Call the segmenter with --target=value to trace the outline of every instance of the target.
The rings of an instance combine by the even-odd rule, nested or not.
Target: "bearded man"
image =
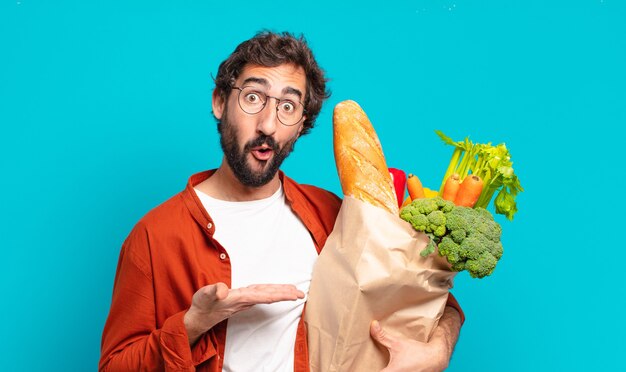
[[[217,120],[223,159],[220,168],[191,176],[184,190],[150,212],[137,223],[122,246],[116,275],[110,312],[103,332],[100,370],[253,371],[308,371],[306,335],[302,315],[314,263],[333,227],[341,202],[336,195],[316,187],[298,184],[279,170],[298,138],[311,130],[328,94],[324,76],[305,40],[286,33],[263,32],[241,44],[219,67],[212,99],[213,114]],[[447,366],[462,323],[462,312],[452,297],[430,343],[392,337],[373,323],[372,336],[391,351],[389,371],[414,370],[441,370]]]

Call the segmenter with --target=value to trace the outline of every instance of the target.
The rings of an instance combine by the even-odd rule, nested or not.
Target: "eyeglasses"
[[[250,86],[238,87],[234,86],[231,88],[239,90],[238,101],[240,108],[245,112],[252,115],[256,114],[262,111],[271,97],[276,100],[276,107],[278,120],[285,126],[292,126],[298,124],[302,119],[306,110],[301,102],[288,99],[282,99],[270,96],[259,90],[255,87]]]

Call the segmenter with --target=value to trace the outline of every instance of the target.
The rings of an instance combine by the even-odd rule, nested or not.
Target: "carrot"
[[[460,180],[459,175],[455,173],[448,178],[445,183],[443,188],[442,197],[444,200],[454,201],[459,190],[460,184]]]
[[[424,198],[425,196],[422,184],[418,177],[410,173],[407,179],[407,188],[410,196],[412,200],[414,200],[418,198]]]
[[[473,207],[480,196],[482,191],[483,186],[483,182],[481,178],[475,175],[468,175],[461,183],[459,189],[454,201],[455,205],[460,206]]]

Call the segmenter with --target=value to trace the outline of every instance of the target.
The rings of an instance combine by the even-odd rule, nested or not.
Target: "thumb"
[[[219,301],[223,300],[228,296],[229,290],[226,284],[221,282],[219,282],[214,285],[214,293],[215,299]]]
[[[373,339],[390,350],[392,345],[395,341],[395,338],[390,335],[382,328],[377,320],[373,320],[370,326],[370,333]]]

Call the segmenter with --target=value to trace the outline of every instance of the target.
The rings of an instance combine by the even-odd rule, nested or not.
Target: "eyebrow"
[[[302,100],[303,95],[301,91],[295,88],[291,87],[285,87],[282,91],[283,94],[293,94],[298,96],[299,100]]]
[[[242,86],[244,86],[248,83],[256,83],[264,86],[268,88],[269,84],[267,80],[263,78],[253,77],[248,77],[242,82]]]
[[[255,83],[261,85],[262,85],[267,88],[270,84],[269,83],[266,79],[262,78],[254,77],[248,77],[242,82],[242,86],[244,86],[249,83]],[[303,94],[300,90],[292,87],[286,86],[288,87],[283,88],[282,93],[284,95],[288,94],[292,94],[298,96],[299,99],[302,100]]]

